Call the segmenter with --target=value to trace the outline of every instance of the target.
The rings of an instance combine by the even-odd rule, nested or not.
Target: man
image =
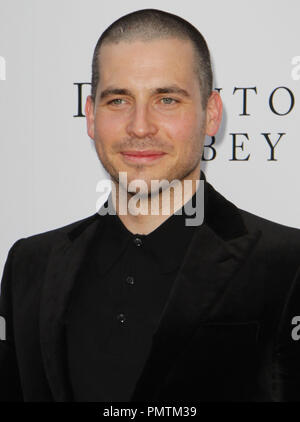
[[[298,328],[300,309],[300,231],[271,222],[239,209],[213,189],[200,169],[205,134],[213,137],[221,122],[222,104],[217,92],[212,91],[212,78],[209,54],[205,41],[197,29],[179,17],[162,11],[147,9],[124,16],[112,24],[101,36],[94,51],[92,74],[92,91],[86,103],[87,132],[94,141],[98,157],[112,179],[112,194],[98,213],[64,227],[16,241],[10,249],[2,281],[0,314],[6,321],[6,339],[0,342],[0,396],[2,400],[46,401],[147,401],[160,400],[181,401],[283,401],[300,399],[300,353]],[[120,212],[122,198],[133,212],[134,182],[140,182],[139,205],[145,208],[157,199],[159,213]],[[198,224],[185,224],[189,217],[184,206],[192,206],[195,214],[204,206],[204,219]],[[169,213],[162,200],[167,184],[177,180],[182,190],[169,189]],[[157,180],[166,182],[161,187],[151,184]]]

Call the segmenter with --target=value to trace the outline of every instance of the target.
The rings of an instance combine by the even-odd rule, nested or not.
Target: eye
[[[175,103],[179,102],[179,101],[170,97],[163,97],[165,98],[161,98],[161,100],[164,104],[169,105],[171,105]]]
[[[117,99],[114,99],[108,102],[107,104],[119,105],[123,104],[120,102],[124,101],[124,100],[120,98],[115,98]]]

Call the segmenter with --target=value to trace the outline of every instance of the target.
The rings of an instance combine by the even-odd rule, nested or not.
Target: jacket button
[[[139,237],[135,237],[137,238],[134,238],[134,242],[136,246],[141,246],[142,245],[142,241]]]
[[[119,322],[124,323],[126,319],[125,315],[122,313],[121,313],[117,315],[117,320],[118,318]]]
[[[127,276],[126,279],[126,283],[132,285],[135,283],[134,277],[131,276]]]

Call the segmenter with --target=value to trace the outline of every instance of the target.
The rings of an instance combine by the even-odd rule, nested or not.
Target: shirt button
[[[133,285],[135,281],[134,278],[135,277],[129,276],[126,277],[126,282],[131,285]]]
[[[141,246],[142,245],[142,241],[139,237],[135,237],[137,238],[134,238],[134,242],[136,246]]]
[[[124,323],[126,319],[125,315],[122,313],[121,313],[117,315],[117,320],[118,318],[119,322]]]

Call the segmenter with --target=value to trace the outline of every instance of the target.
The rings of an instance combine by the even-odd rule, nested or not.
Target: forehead
[[[122,81],[138,85],[139,83],[144,84],[164,81],[169,83],[173,82],[192,86],[196,79],[195,68],[195,51],[192,43],[188,40],[183,40],[172,38],[167,39],[159,39],[148,41],[124,41],[117,43],[108,43],[101,46],[99,58],[100,85],[121,83]]]

